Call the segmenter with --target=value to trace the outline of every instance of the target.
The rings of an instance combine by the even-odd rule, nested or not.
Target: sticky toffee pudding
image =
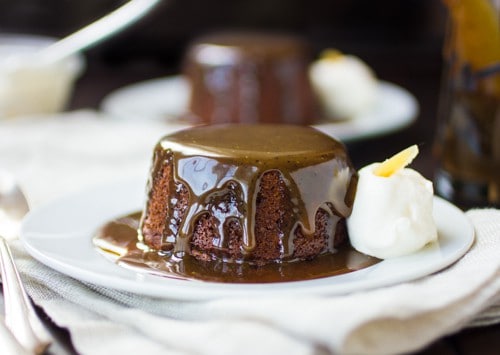
[[[122,217],[100,228],[93,242],[101,248],[119,255],[119,262],[132,266],[151,269],[172,277],[227,282],[274,282],[312,279],[356,270],[373,264],[379,260],[354,251],[347,240],[346,218],[350,215],[356,190],[357,176],[343,145],[337,141],[312,128],[302,126],[261,124],[257,125],[216,125],[195,127],[166,136],[155,146],[145,205],[143,213]]]

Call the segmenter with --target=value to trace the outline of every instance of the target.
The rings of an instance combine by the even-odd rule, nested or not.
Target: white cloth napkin
[[[69,329],[74,346],[81,354],[116,354],[140,352],[147,354],[277,354],[313,354],[324,351],[340,354],[389,354],[418,350],[438,338],[467,326],[492,324],[500,321],[500,211],[491,209],[467,211],[476,231],[476,240],[470,251],[458,262],[442,271],[413,282],[341,296],[276,297],[223,299],[199,302],[172,301],[141,296],[80,282],[42,265],[27,254],[18,240],[12,242],[15,257],[31,297],[58,325]],[[108,121],[91,111],[81,111],[54,118],[0,124],[0,168],[13,172],[30,198],[30,203],[34,208],[56,197],[90,185],[148,171],[152,149],[158,138],[170,130],[161,124]]]

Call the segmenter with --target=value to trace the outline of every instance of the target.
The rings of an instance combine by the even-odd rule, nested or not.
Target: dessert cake
[[[288,35],[248,32],[221,32],[202,37],[190,45],[185,54],[183,71],[191,86],[188,120],[192,123],[276,123],[311,124],[315,122],[318,114],[308,76],[308,66],[310,61],[307,46],[300,38]]]
[[[187,255],[202,261],[223,261],[227,263],[248,263],[255,265],[310,259],[322,254],[335,252],[335,248],[347,237],[345,218],[350,215],[356,189],[357,175],[342,144],[318,131],[305,126],[260,124],[256,125],[211,125],[195,127],[166,136],[156,145],[147,190],[148,196],[140,222],[138,239],[145,249],[157,251],[168,258],[182,258]]]

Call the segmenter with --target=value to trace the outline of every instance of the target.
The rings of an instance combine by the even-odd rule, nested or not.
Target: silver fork
[[[0,268],[2,280],[5,309],[5,324],[23,347],[31,353],[40,354],[51,344],[53,340],[51,336],[39,319],[37,314],[27,295],[18,272],[14,263],[10,249],[5,239],[0,236]]]
[[[51,337],[39,319],[27,295],[16,268],[9,246],[3,236],[13,239],[17,239],[20,222],[29,209],[28,203],[24,194],[17,184],[14,177],[10,174],[0,170],[0,272],[2,281],[5,310],[5,324],[0,324],[0,336],[3,340],[1,344],[6,347],[10,344],[10,353],[4,348],[3,353],[21,354],[22,351],[12,351],[22,346],[25,352],[34,353],[41,353],[52,341]],[[14,343],[16,339],[19,344]]]

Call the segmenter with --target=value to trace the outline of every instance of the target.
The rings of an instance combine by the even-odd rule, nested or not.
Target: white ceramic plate
[[[119,89],[105,97],[100,108],[111,117],[126,120],[135,120],[174,121],[186,111],[187,107],[190,87],[188,82],[181,76],[173,76],[138,83]],[[315,126],[325,133],[345,141],[350,141],[368,137],[386,134],[405,127],[412,123],[416,119],[418,112],[418,105],[416,99],[406,90],[396,85],[386,82],[379,82],[378,100],[372,111],[350,120],[319,124]]]
[[[197,281],[177,280],[134,271],[118,266],[100,254],[92,245],[91,238],[98,227],[115,217],[138,210],[143,203],[145,184],[139,179],[98,187],[59,199],[44,207],[31,211],[22,223],[21,238],[27,250],[32,256],[53,269],[77,279],[98,285],[139,294],[172,299],[189,300],[200,300],[224,297],[314,294],[342,294],[379,287],[412,280],[439,271],[457,260],[467,252],[473,242],[474,236],[473,228],[464,215],[459,209],[439,198],[435,198],[435,216],[439,232],[439,242],[429,246],[417,253],[407,256],[383,261],[365,269],[351,273],[314,280],[266,284],[226,284]]]

